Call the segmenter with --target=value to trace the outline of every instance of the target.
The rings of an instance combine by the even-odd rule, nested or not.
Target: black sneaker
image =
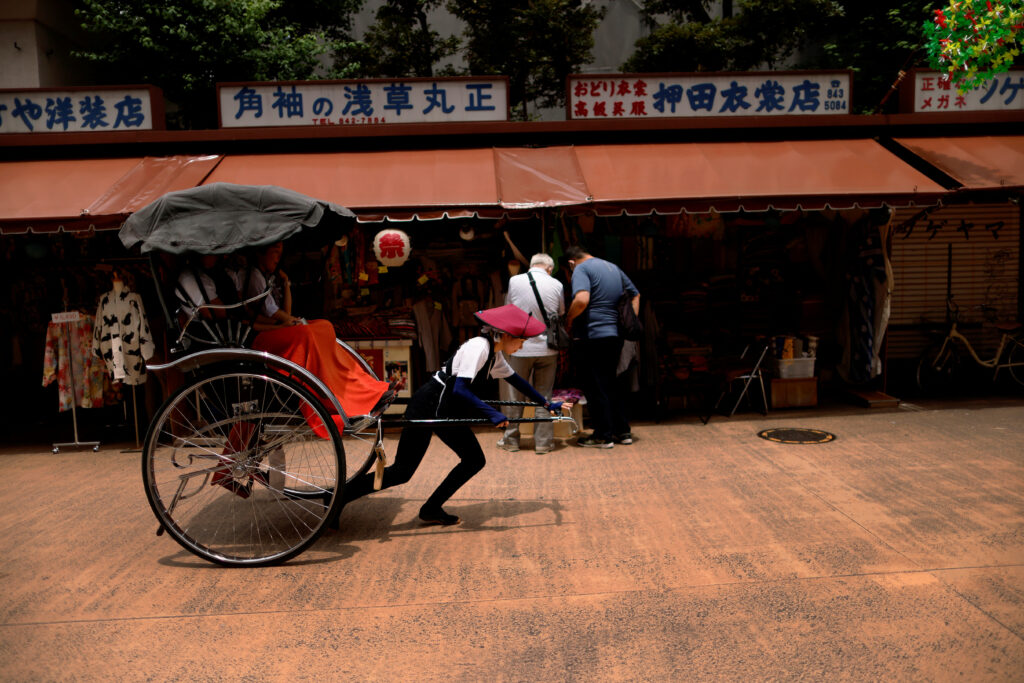
[[[629,445],[633,444],[633,438],[631,433],[625,433],[615,436],[613,440],[615,444]]]
[[[460,517],[446,513],[441,507],[433,508],[429,508],[425,506],[420,508],[419,515],[420,520],[427,524],[438,524],[444,526],[454,525],[460,523]]]
[[[577,446],[591,448],[612,448],[615,444],[611,441],[589,436],[589,437],[578,439],[576,443]]]

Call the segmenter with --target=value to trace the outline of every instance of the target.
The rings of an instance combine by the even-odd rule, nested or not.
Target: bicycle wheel
[[[339,498],[345,474],[344,451],[337,428],[321,403],[296,381],[288,377],[238,372],[209,375],[181,388],[161,407],[147,434],[142,453],[143,480],[149,502],[161,525],[182,547],[212,562],[233,566],[261,566],[285,561],[303,551],[317,539]],[[328,438],[319,438],[311,425],[325,425]]]
[[[959,353],[953,343],[939,343],[929,347],[921,356],[916,371],[916,381],[919,388],[924,394],[940,394],[948,392],[954,385],[960,361]]]
[[[1008,355],[1009,371],[1014,380],[1019,384],[1024,385],[1024,333],[1020,333],[1010,340],[1010,347]]]

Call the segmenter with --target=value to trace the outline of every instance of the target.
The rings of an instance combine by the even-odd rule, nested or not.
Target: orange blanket
[[[272,353],[304,367],[321,380],[336,396],[347,415],[351,416],[368,414],[388,388],[388,383],[374,379],[358,361],[336,343],[333,326],[327,320],[311,320],[307,324],[283,327],[258,333],[253,343],[253,349]],[[335,416],[340,430],[343,425],[339,416]]]

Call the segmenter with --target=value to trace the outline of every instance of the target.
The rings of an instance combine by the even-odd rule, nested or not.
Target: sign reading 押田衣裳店
[[[997,75],[979,86],[960,94],[952,80],[943,78],[944,74],[937,71],[918,70],[913,73],[913,113],[942,112],[1009,111],[1024,109],[1024,70],[1011,70]]]
[[[509,120],[508,79],[504,77],[459,77],[455,78],[426,78],[254,83],[222,83],[217,86],[221,128],[289,126],[500,121]]]
[[[577,119],[615,119],[634,118],[761,116],[827,114],[851,114],[851,76],[850,71],[834,72],[753,72],[731,73],[574,75],[568,77],[568,118]]]
[[[158,89],[148,87],[130,87],[0,90],[0,133],[72,133],[105,131],[148,130],[164,128],[162,95]]]

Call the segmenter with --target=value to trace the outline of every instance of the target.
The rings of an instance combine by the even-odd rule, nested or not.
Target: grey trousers
[[[547,400],[551,400],[557,369],[558,355],[526,357],[510,356],[507,360],[515,372],[532,384]],[[552,422],[534,422],[534,449],[540,451],[550,451],[553,447],[554,431]],[[512,422],[505,430],[503,441],[507,446],[518,446],[520,439],[520,425]],[[526,398],[505,381],[499,382],[502,400],[523,401]],[[505,406],[502,411],[509,419],[522,417],[523,406]],[[536,417],[546,417],[550,414],[542,407],[536,407]]]

